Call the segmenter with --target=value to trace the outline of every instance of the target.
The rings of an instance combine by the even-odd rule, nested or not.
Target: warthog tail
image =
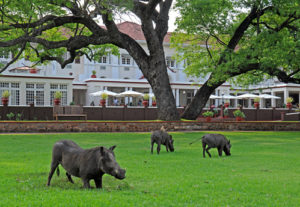
[[[190,143],[189,142],[190,145],[200,140],[201,139],[203,138],[201,137],[202,138],[198,138]]]
[[[61,175],[60,174],[59,168],[58,166],[56,170],[57,176]]]

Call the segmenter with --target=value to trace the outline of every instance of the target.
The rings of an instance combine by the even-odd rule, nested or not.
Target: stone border
[[[125,122],[121,121],[111,122],[82,122],[62,121],[57,122],[53,121],[39,122],[27,122],[23,121],[19,122],[0,121],[0,133],[20,133],[25,132],[30,133],[41,132],[39,133],[56,132],[148,132],[159,129],[163,126],[169,131],[195,131],[199,130],[232,131],[300,131],[300,122],[249,122],[251,121],[237,122],[233,121],[229,122],[210,122],[210,123],[198,121],[169,121],[147,122]]]

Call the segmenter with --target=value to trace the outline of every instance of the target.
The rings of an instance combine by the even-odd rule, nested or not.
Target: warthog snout
[[[125,178],[125,176],[126,170],[124,169],[120,169],[116,171],[115,178],[120,179],[121,180]]]

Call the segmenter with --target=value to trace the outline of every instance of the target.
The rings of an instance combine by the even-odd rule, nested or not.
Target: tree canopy
[[[201,111],[211,93],[226,81],[230,81],[233,83],[246,85],[260,82],[271,77],[276,77],[279,81],[284,82],[300,83],[300,42],[299,38],[300,18],[299,0],[293,0],[289,1],[281,0],[217,0],[213,1],[205,0],[178,0],[176,6],[182,17],[177,19],[178,28],[176,36],[173,38],[174,44],[180,55],[176,58],[180,60],[186,60],[186,74],[196,76],[209,76],[208,80],[198,91],[195,98],[187,108],[183,117],[192,119],[196,118]]]
[[[25,57],[38,64],[50,61],[57,61],[63,69],[68,63],[72,63],[77,56],[83,55],[92,60],[106,53],[117,53],[117,48],[125,49],[135,61],[150,84],[156,97],[159,110],[159,119],[168,120],[175,120],[179,119],[179,115],[177,111],[174,97],[169,83],[163,45],[163,41],[168,29],[169,10],[172,4],[172,0],[66,0],[2,0],[0,3],[0,51],[11,51],[14,57],[0,72],[4,71],[8,66],[20,58]],[[119,16],[125,14],[132,14],[140,21],[142,30],[146,40],[147,50],[144,50],[142,46],[132,38],[118,29],[116,22]],[[63,59],[63,54],[67,52],[70,54],[69,58]],[[100,20],[106,26],[100,27]]]

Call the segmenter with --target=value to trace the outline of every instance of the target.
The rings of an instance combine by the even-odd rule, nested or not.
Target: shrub
[[[12,120],[15,115],[13,112],[10,112],[10,113],[6,115],[9,120]]]
[[[245,115],[243,111],[242,113],[242,111],[238,109],[239,110],[235,110],[233,113],[234,117],[240,117],[245,118]]]
[[[22,116],[22,114],[18,113],[16,115],[16,121],[20,121]]]
[[[213,117],[214,113],[215,112],[209,111],[207,111],[201,114],[205,117]]]
[[[224,116],[228,116],[229,114],[228,108],[224,108],[223,113]]]
[[[154,95],[152,98],[152,101],[156,101],[156,97]]]
[[[92,74],[95,75],[96,75],[96,70],[92,70]]]

